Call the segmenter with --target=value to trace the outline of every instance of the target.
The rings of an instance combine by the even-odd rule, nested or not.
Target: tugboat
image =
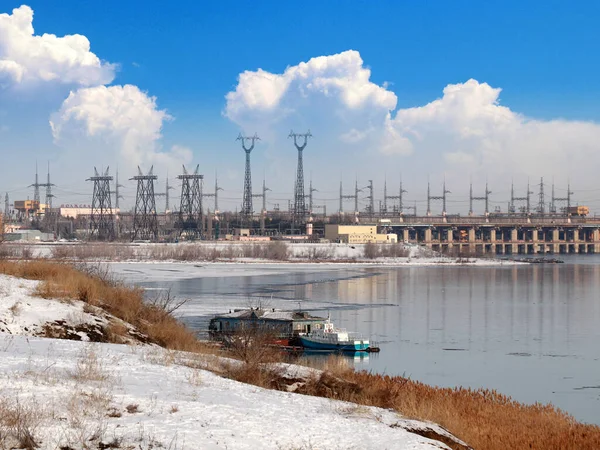
[[[343,329],[336,329],[329,318],[325,321],[323,328],[314,329],[308,333],[299,336],[302,346],[308,349],[336,351],[369,351],[369,340],[352,334]]]

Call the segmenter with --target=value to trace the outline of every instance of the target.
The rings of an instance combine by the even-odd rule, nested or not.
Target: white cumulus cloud
[[[289,128],[309,128],[327,151],[320,153],[320,161],[334,161],[341,172],[371,171],[366,177],[375,177],[385,170],[409,172],[422,178],[429,174],[436,179],[446,174],[450,183],[468,187],[466,180],[472,174],[476,180],[507,184],[511,177],[555,176],[563,182],[570,176],[584,186],[591,186],[597,179],[593,169],[600,164],[600,124],[588,121],[534,119],[514,111],[500,101],[501,89],[473,79],[461,83],[449,84],[444,88],[441,97],[421,106],[396,110],[397,98],[386,82],[379,86],[371,80],[371,71],[365,65],[359,53],[353,50],[330,56],[320,56],[287,68],[280,74],[259,70],[240,73],[236,89],[226,95],[225,116],[246,131],[263,133],[277,144],[271,147],[284,148],[282,139]],[[284,158],[273,151],[272,159]],[[287,152],[288,162],[293,153]]]
[[[0,14],[0,86],[15,85],[30,82],[52,82],[71,85],[90,86],[109,83],[114,79],[115,66],[100,60],[95,54],[90,51],[90,42],[86,37],[78,34],[68,35],[61,37],[51,34],[35,35],[33,24],[33,10],[28,6],[24,5],[18,8],[13,9],[12,14]]]
[[[116,152],[118,159],[131,169],[139,165],[145,167],[153,165],[163,168],[179,168],[180,164],[189,162],[192,157],[191,150],[176,145],[169,151],[161,151],[159,143],[164,122],[171,118],[165,110],[158,109],[155,97],[150,97],[136,86],[126,85],[124,86],[100,86],[80,89],[72,92],[62,105],[59,111],[52,116],[50,123],[55,141],[59,144],[69,147],[75,143],[81,143],[81,137],[104,145],[108,152]]]
[[[308,126],[322,136],[318,123],[326,124],[328,128],[347,142],[355,142],[362,141],[373,132],[373,124],[383,128],[385,116],[396,107],[397,98],[394,93],[370,81],[371,72],[364,64],[359,52],[350,50],[330,56],[320,56],[287,68],[280,74],[270,73],[261,69],[240,73],[236,89],[226,95],[225,116],[249,132],[256,130],[270,136],[276,128],[289,128],[300,126]]]
[[[463,83],[447,85],[443,92],[443,96],[421,107],[398,110],[389,121],[389,128],[399,138],[407,140],[419,158],[430,161],[434,168],[436,160],[444,163],[435,168],[455,176],[458,180],[462,175],[475,172],[485,176],[495,177],[497,182],[509,180],[512,175],[550,176],[555,175],[565,177],[577,175],[581,182],[592,183],[595,177],[589,167],[600,165],[600,125],[593,122],[562,120],[538,120],[519,114],[500,104],[501,90],[472,79]]]

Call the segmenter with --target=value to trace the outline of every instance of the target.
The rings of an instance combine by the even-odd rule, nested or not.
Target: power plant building
[[[331,242],[335,242],[351,244],[380,243],[397,243],[397,234],[386,234],[378,233],[376,225],[353,225],[325,224],[325,238]]]

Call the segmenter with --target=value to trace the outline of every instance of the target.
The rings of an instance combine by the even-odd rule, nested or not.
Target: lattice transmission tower
[[[244,136],[240,133],[236,140],[240,140],[246,156],[245,161],[245,170],[244,187],[242,205],[241,214],[244,219],[250,222],[253,214],[252,195],[251,166],[250,165],[250,155],[255,145],[255,141],[260,139],[256,133],[252,137]],[[246,142],[250,142],[250,146],[247,146]]]
[[[539,194],[538,198],[539,198],[537,210],[538,213],[543,215],[546,211],[545,198],[544,185],[544,181],[543,177],[541,177],[539,187]]]
[[[306,217],[306,200],[304,192],[304,181],[303,158],[303,150],[307,147],[308,138],[312,136],[309,129],[306,133],[301,134],[295,133],[292,130],[287,138],[294,138],[294,145],[298,151],[297,170],[294,194],[293,223],[300,223],[304,221]],[[299,143],[299,138],[304,139],[300,145]]]
[[[196,239],[201,238],[203,233],[202,220],[203,216],[202,201],[202,185],[203,175],[199,174],[199,165],[197,165],[195,171],[191,174],[187,172],[185,166],[183,166],[183,174],[176,177],[182,182],[181,199],[180,205],[178,227],[180,231],[180,235],[184,235],[191,239]]]
[[[137,181],[137,187],[136,202],[134,210],[133,233],[132,239],[149,240],[157,241],[158,237],[158,228],[154,187],[154,183],[158,177],[153,174],[153,165],[150,169],[147,175],[144,175],[138,165],[138,175],[131,178],[130,180]]]
[[[114,217],[111,202],[111,197],[110,182],[114,179],[109,174],[108,166],[104,173],[100,175],[95,167],[94,170],[94,176],[86,180],[94,182],[90,225],[90,239],[105,240],[114,240],[115,236]]]

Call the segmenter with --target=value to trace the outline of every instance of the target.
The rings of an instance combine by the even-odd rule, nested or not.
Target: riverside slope
[[[0,409],[4,414],[17,411],[41,449],[70,448],[104,448],[111,443],[122,448],[217,449],[221,448],[240,449],[448,449],[446,445],[411,432],[406,429],[435,428],[438,433],[449,434],[436,425],[405,419],[392,411],[321,398],[264,389],[223,378],[209,371],[181,363],[190,356],[149,345],[133,346],[84,342],[90,338],[83,333],[78,335],[82,341],[29,337],[48,320],[84,321],[97,322],[95,315],[84,313],[81,303],[39,299],[32,295],[37,283],[2,275],[0,279],[0,318],[7,324],[0,336]],[[207,365],[210,357],[202,364]]]

